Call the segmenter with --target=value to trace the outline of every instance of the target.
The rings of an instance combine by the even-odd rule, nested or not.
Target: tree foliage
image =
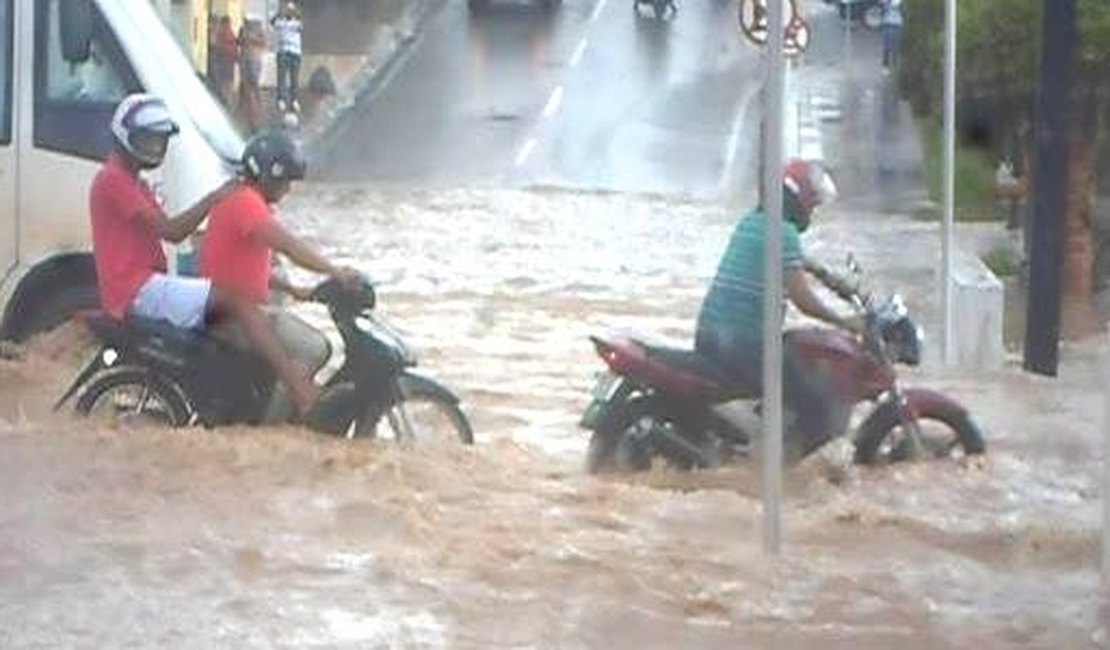
[[[1043,0],[958,0],[957,92],[962,102],[988,101],[999,107],[1016,104],[1030,108],[1038,80]],[[945,3],[939,0],[904,0],[906,20],[903,57],[902,86],[917,112],[929,114],[939,112],[942,93]],[[1078,0],[1080,52],[1076,79],[1082,89],[1098,90],[1109,95],[1110,69],[1110,0]]]

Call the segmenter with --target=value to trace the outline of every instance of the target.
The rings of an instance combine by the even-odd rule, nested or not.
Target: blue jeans
[[[783,405],[796,416],[793,425],[785,432],[784,451],[787,463],[797,462],[835,436],[840,434],[847,423],[843,413],[851,410],[837,409],[839,403],[825,377],[820,376],[791,343],[788,335],[784,339],[783,358]],[[706,328],[697,330],[695,347],[698,353],[716,362],[737,381],[739,386],[759,394],[763,393],[762,362],[762,349],[760,345],[744,341],[732,334]]]
[[[301,56],[290,52],[278,52],[277,57],[277,99],[289,104],[297,100],[299,72],[301,63]]]

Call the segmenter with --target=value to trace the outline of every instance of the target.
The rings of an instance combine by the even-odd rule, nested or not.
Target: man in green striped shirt
[[[752,391],[762,392],[762,362],[765,247],[767,216],[760,206],[744,216],[736,226],[699,313],[696,337],[696,351],[715,361],[736,378],[738,384]],[[792,160],[784,171],[784,216],[782,250],[783,275],[786,296],[802,313],[842,328],[859,331],[859,317],[843,317],[831,308],[813,291],[805,271],[800,235],[808,227],[814,211],[818,206],[835,198],[836,190],[831,178],[819,164]],[[784,403],[796,418],[787,435],[787,459],[796,462],[836,434],[835,402],[823,378],[819,377],[798,353],[791,349],[787,341],[783,355]]]

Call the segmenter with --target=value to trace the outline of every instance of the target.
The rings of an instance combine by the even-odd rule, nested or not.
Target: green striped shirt
[[[698,319],[698,328],[733,333],[740,340],[758,347],[762,343],[763,317],[766,216],[762,210],[757,208],[742,218],[735,228],[701,308]],[[799,232],[792,222],[783,221],[783,271],[803,266],[803,257]]]

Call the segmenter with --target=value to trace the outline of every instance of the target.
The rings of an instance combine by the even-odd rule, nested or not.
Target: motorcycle
[[[727,403],[745,399],[759,412],[759,396],[736,386],[726,371],[693,350],[647,344],[630,336],[591,336],[591,340],[608,370],[600,374],[579,425],[592,433],[586,456],[587,472],[647,470],[656,457],[679,469],[710,468],[749,455],[754,437],[737,418],[721,407]],[[864,401],[874,404],[854,432],[855,462],[868,465],[894,463],[928,456],[947,457],[985,453],[984,434],[962,405],[940,392],[924,388],[904,388],[898,380],[895,364],[919,365],[924,335],[912,320],[901,297],[895,294],[878,301],[854,282],[809,261],[806,270],[863,316],[864,328],[860,335],[826,327],[809,327],[787,330],[783,344],[795,348],[816,372],[825,372],[838,403],[840,430],[802,449],[798,460],[846,430],[853,407]],[[788,437],[790,413],[783,414]],[[850,262],[857,277],[860,269]]]
[[[641,5],[646,5],[651,9],[656,20],[664,20],[669,12],[672,17],[677,14],[677,6],[673,0],[633,0],[634,11],[639,15]]]
[[[96,312],[85,319],[99,345],[97,351],[53,407],[57,410],[76,395],[75,411],[82,416],[106,415],[117,421],[141,420],[176,428],[199,424],[208,427],[236,424],[269,424],[292,421],[292,408],[273,408],[279,383],[269,364],[259,355],[222,339],[193,331],[178,329],[165,322],[134,317],[122,322]],[[456,395],[437,381],[413,372],[417,359],[395,330],[373,313],[377,298],[373,286],[364,280],[358,287],[348,287],[331,278],[314,288],[310,299],[326,306],[344,344],[344,363],[325,385],[325,390],[343,384],[354,386],[329,404],[321,429],[346,438],[377,436],[380,425],[385,424],[399,442],[419,439],[411,417],[416,408],[425,406],[443,427],[436,432],[448,434],[466,444],[473,444],[473,431]]]

